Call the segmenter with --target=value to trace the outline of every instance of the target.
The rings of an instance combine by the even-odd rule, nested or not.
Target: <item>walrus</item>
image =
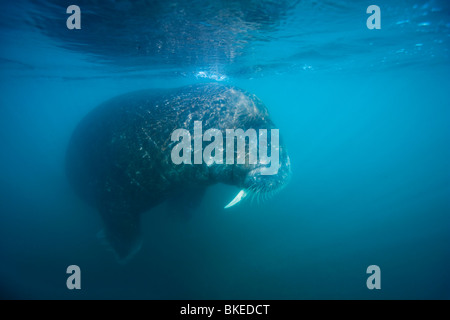
[[[274,125],[264,104],[256,96],[236,87],[214,83],[192,85],[176,89],[146,90],[124,94],[107,101],[94,109],[77,125],[70,140],[66,157],[66,172],[70,182],[79,196],[99,211],[104,226],[103,234],[119,261],[126,261],[141,248],[140,225],[140,214],[169,199],[183,215],[199,204],[207,187],[217,183],[233,185],[243,189],[227,207],[234,205],[248,195],[259,198],[264,198],[281,189],[287,182],[291,174],[289,157],[281,138],[278,146],[279,160],[276,174],[266,175],[261,172],[268,164],[257,163],[231,164],[205,163],[175,164],[170,157],[175,143],[171,134],[178,128],[192,129],[195,121],[202,121],[203,129],[213,128],[224,131],[228,129],[275,129]],[[246,147],[246,158],[249,151]]]

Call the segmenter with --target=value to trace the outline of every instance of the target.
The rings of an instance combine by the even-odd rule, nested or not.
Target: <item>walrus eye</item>
[[[238,203],[248,195],[248,192],[243,189],[237,195],[228,205],[224,207],[226,209],[231,207],[237,204]]]

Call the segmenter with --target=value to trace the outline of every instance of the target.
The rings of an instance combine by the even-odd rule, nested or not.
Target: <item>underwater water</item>
[[[450,2],[433,0],[323,1],[93,1],[19,0],[0,4],[0,299],[450,299]],[[96,236],[103,226],[99,214],[76,195],[65,174],[65,156],[71,134],[81,119],[99,104],[119,94],[147,88],[173,88],[203,82],[216,82],[239,87],[258,96],[266,105],[289,151],[293,177],[283,190],[262,203],[245,201],[225,211],[224,207],[240,189],[221,184],[210,187],[192,217],[168,214],[164,203],[142,215],[143,247],[127,264],[120,264]],[[81,30],[68,30],[66,8],[73,3],[81,7]],[[81,270],[81,290],[67,290],[67,266],[78,265]],[[381,29],[368,30],[366,7],[374,4],[381,8]],[[377,264],[381,271],[381,290],[368,290],[366,268]]]

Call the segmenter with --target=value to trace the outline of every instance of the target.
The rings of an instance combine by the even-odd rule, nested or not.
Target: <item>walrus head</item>
[[[217,181],[239,187],[241,190],[236,196],[225,208],[229,208],[235,205],[245,198],[260,200],[265,200],[281,190],[288,182],[291,175],[290,160],[285,146],[280,135],[279,131],[270,118],[267,108],[259,98],[239,88],[214,84],[207,87],[210,92],[214,91],[214,101],[218,102],[213,111],[209,110],[208,119],[215,119],[206,123],[205,129],[213,124],[218,126],[223,133],[226,141],[220,151],[226,159],[223,164],[215,164],[209,167],[208,171],[216,177]],[[231,165],[228,161],[229,156],[233,159]],[[229,143],[233,144],[233,149],[229,149]],[[239,139],[241,143],[241,149],[239,149]],[[227,135],[231,130],[231,136]]]

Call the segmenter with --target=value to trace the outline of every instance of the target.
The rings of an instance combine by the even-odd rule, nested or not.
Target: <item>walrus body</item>
[[[286,182],[290,172],[289,161],[284,147],[280,145],[280,168],[275,176],[262,176],[258,174],[258,165],[192,164],[174,164],[171,158],[171,150],[176,143],[171,140],[171,134],[178,128],[192,129],[195,121],[202,121],[204,130],[211,128],[222,130],[239,128],[244,129],[271,129],[275,127],[270,119],[266,108],[258,98],[234,87],[215,84],[201,84],[173,90],[150,90],[134,92],[111,99],[95,109],[82,120],[76,129],[69,144],[67,155],[67,174],[77,193],[99,211],[104,223],[104,235],[120,260],[126,259],[140,248],[140,231],[139,225],[140,215],[165,200],[172,199],[176,201],[180,210],[187,210],[198,203],[207,186],[217,183],[226,183],[250,190],[254,193],[270,193],[281,188]]]

